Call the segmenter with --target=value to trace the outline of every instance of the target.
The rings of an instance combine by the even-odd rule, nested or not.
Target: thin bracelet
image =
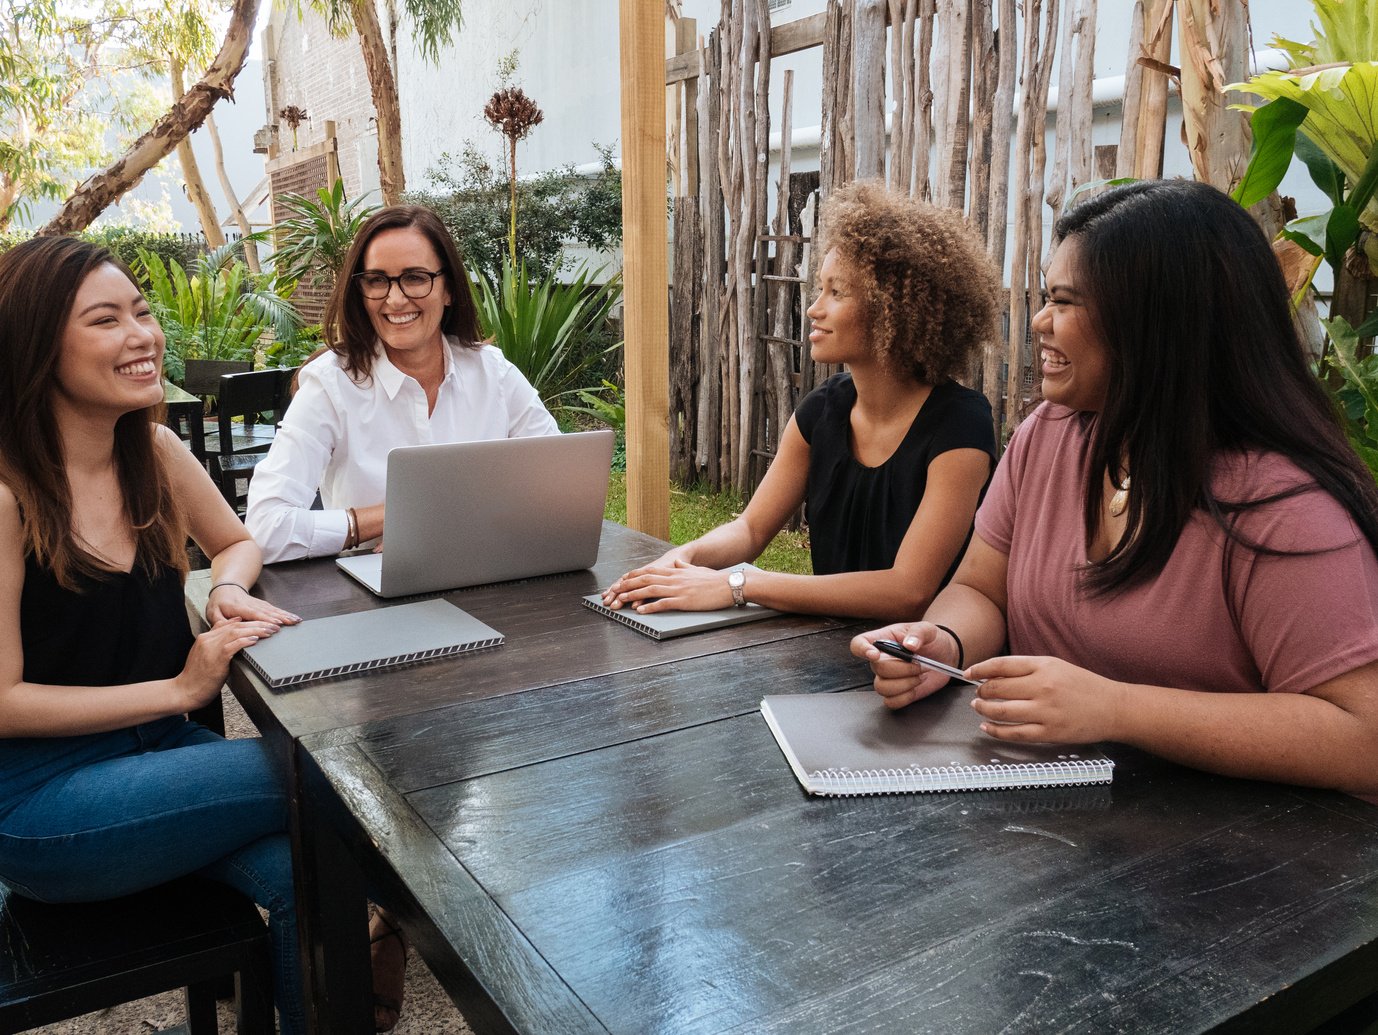
[[[948,634],[954,641],[957,647],[958,653],[957,668],[965,670],[965,655],[963,643],[959,636],[950,628],[946,626],[934,623],[936,628]]]
[[[208,592],[207,599],[213,594],[216,589],[227,586],[231,586],[239,589],[247,594],[249,593],[249,589],[238,583],[230,581],[223,581],[218,583],[213,584]]]

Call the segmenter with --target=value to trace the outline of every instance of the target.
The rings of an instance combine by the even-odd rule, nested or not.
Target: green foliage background
[[[591,177],[581,176],[571,165],[518,181],[517,251],[532,278],[541,279],[566,265],[560,251],[568,240],[599,251],[614,248],[621,243],[621,177],[614,165],[610,149],[599,148],[603,170]],[[509,225],[509,181],[506,170],[495,166],[468,142],[459,157],[443,154],[439,165],[428,174],[434,190],[409,192],[403,200],[429,207],[438,214],[454,238],[471,273],[484,276],[489,283],[500,283]]]

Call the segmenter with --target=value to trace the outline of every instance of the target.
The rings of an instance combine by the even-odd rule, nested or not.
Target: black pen
[[[969,685],[978,686],[985,681],[972,679],[964,674],[961,670],[910,651],[897,642],[889,640],[877,640],[872,644],[879,650],[888,655],[916,664],[934,669],[947,675],[951,678]]]

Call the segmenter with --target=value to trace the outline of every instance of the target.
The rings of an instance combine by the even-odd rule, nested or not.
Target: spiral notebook
[[[666,611],[643,614],[628,606],[617,609],[609,608],[602,603],[602,593],[595,593],[582,598],[583,605],[656,640],[668,639],[719,628],[758,621],[778,616],[783,612],[748,602],[744,607],[731,606],[714,611]],[[748,573],[761,570],[750,564],[735,565]]]
[[[505,636],[445,600],[439,598],[310,620],[283,628],[275,634],[244,649],[241,655],[270,688],[281,688],[317,680],[446,657],[502,645]]]
[[[951,686],[897,711],[889,710],[874,691],[768,696],[760,703],[763,715],[800,784],[811,794],[830,796],[1043,787],[1110,783],[1115,763],[1099,751],[1085,746],[1014,744],[998,741],[981,732],[971,706],[972,688]]]

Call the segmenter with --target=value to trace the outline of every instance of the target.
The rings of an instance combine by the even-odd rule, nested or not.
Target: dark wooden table
[[[580,608],[577,598],[660,545],[609,525],[598,573],[455,594],[450,598],[508,635],[507,646],[487,654],[269,696],[236,668],[234,686],[259,721],[273,721],[296,742],[303,904],[311,945],[319,1031],[368,1031],[371,1016],[362,902],[365,884],[399,913],[425,959],[477,1030],[537,1032],[1077,1032],[1306,1031],[1378,989],[1378,809],[1345,796],[1204,775],[1119,747],[1113,787],[810,800],[798,786],[756,709],[763,693],[841,691],[867,686],[869,673],[845,649],[855,627],[799,617],[657,643]],[[377,602],[310,563],[265,572],[266,595],[302,612],[331,613]]]
[[[499,713],[534,688],[581,688],[582,693],[636,677],[636,672],[762,646],[808,658],[814,651],[790,643],[841,628],[837,621],[795,615],[664,642],[653,641],[583,607],[580,598],[605,586],[629,568],[660,556],[667,544],[611,523],[605,523],[597,566],[588,571],[454,592],[447,598],[503,633],[507,640],[502,648],[457,658],[275,691],[268,689],[245,663],[233,664],[229,685],[267,741],[277,746],[291,788],[294,842],[306,952],[317,1030],[333,1033],[347,1030],[330,1013],[332,999],[315,965],[325,944],[359,933],[363,912],[340,906],[353,897],[332,887],[322,901],[313,845],[304,835],[300,742],[312,734],[336,734],[347,743],[355,729],[372,722],[426,717],[456,703],[500,699]],[[273,565],[264,569],[254,592],[308,619],[388,606],[337,570],[333,558]],[[197,572],[187,582],[188,609],[200,620],[210,582],[208,572]],[[371,1023],[372,1008],[365,1002],[354,1019]],[[652,714],[644,719],[651,729],[662,719]],[[320,866],[339,861],[328,852]],[[761,658],[770,666],[775,655],[767,651]]]

